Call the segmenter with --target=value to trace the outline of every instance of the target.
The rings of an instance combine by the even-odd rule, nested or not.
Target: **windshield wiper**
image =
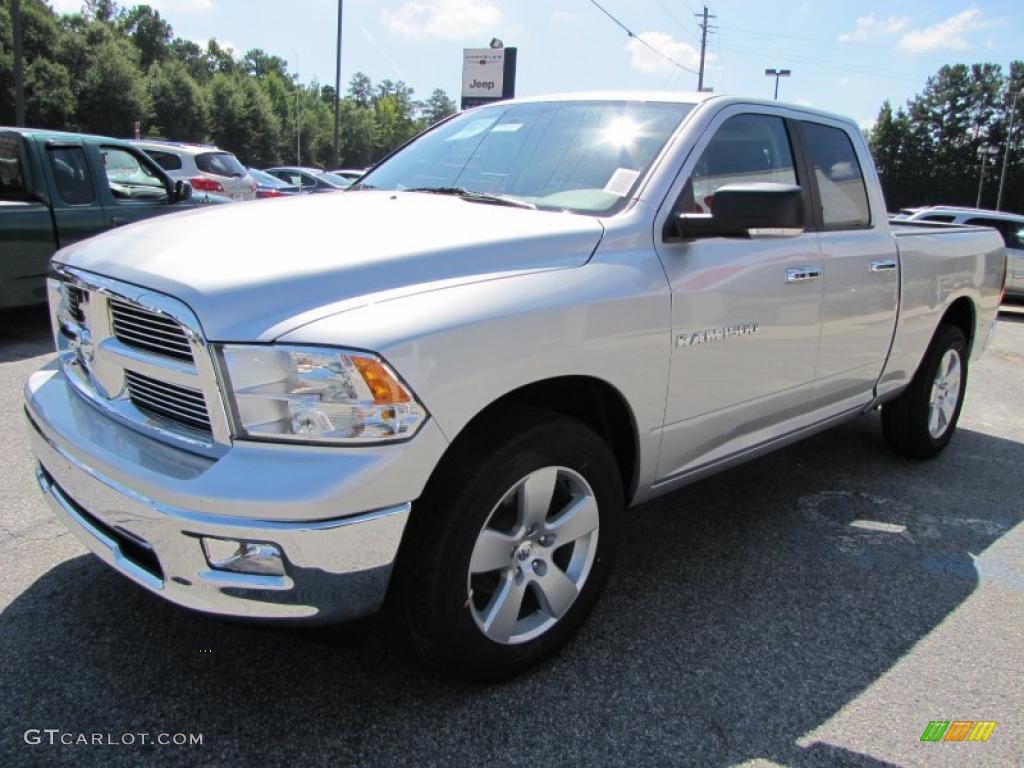
[[[536,210],[537,206],[532,203],[512,197],[474,191],[461,187],[415,187],[401,190],[407,192],[417,192],[446,195],[456,196],[469,201],[490,204],[497,204]]]

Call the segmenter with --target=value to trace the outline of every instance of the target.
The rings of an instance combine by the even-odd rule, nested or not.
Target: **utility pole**
[[[296,165],[301,167],[301,109],[300,105],[301,87],[301,77],[298,70],[298,55],[296,55],[296,146],[297,156]]]
[[[708,7],[704,4],[702,14],[693,14],[700,20],[699,25],[701,29],[701,42],[700,61],[698,77],[698,92],[704,92],[704,83],[705,63],[707,36],[709,31],[714,29],[714,27],[709,27],[708,20],[718,18],[714,14],[709,14]]]
[[[12,0],[11,8],[13,20],[14,75],[15,105],[15,125],[22,127],[26,125],[24,90],[24,63],[23,40],[23,23],[20,0]]]
[[[340,92],[341,62],[342,36],[343,0],[338,0],[337,25],[336,73],[335,84],[334,127],[333,162],[336,168],[339,164],[339,148]]]
[[[1001,206],[1006,178],[1009,153],[1013,136],[1015,113],[1017,103],[1017,99],[1020,94],[1020,89],[1014,93],[1009,120],[1001,172],[996,205],[996,211],[1001,211]]]

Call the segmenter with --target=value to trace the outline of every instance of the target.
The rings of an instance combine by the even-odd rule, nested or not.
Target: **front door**
[[[814,378],[823,294],[821,259],[816,233],[760,239],[718,237],[679,241],[669,231],[656,233],[656,245],[667,272],[672,292],[672,352],[664,434],[658,477],[665,482],[801,427]],[[687,161],[674,195],[676,212],[713,212],[715,190],[726,184],[740,182],[806,183],[795,162],[788,124],[780,115],[738,106],[727,109],[716,118]]]

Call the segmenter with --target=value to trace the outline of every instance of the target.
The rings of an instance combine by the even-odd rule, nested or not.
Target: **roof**
[[[24,136],[48,140],[88,140],[98,142],[122,142],[129,143],[128,139],[84,133],[78,133],[47,129],[7,126],[0,126],[0,131],[8,131],[18,133]]]
[[[195,155],[212,152],[226,152],[213,145],[208,145],[179,142],[151,140],[132,140],[131,143],[144,149],[150,149],[158,151],[177,150],[189,154]]]
[[[263,170],[268,171],[278,170],[281,171],[288,171],[303,172],[315,175],[323,174],[325,172],[321,169],[312,167],[292,166],[274,166]]]
[[[564,101],[605,101],[654,102],[687,104],[695,106],[712,101],[718,106],[724,107],[737,104],[788,109],[819,117],[823,117],[846,123],[855,128],[859,133],[860,128],[854,120],[847,116],[788,102],[695,91],[627,91],[603,91],[556,93],[513,99],[480,106],[475,109],[485,109],[491,106],[513,103],[534,103]]]
[[[962,206],[938,205],[915,207],[902,210],[912,210],[914,215],[925,213],[932,213],[973,214],[993,218],[1005,219],[1015,221],[1024,221],[1024,215],[1014,213],[1005,211],[999,211]]]

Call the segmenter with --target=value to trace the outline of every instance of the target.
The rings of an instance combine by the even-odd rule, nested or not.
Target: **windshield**
[[[318,175],[329,183],[339,187],[346,188],[352,184],[351,180],[342,177],[330,172],[323,172]]]
[[[431,130],[369,172],[352,189],[418,190],[455,189],[521,200],[542,209],[591,214],[610,214],[621,208],[692,105],[662,102],[569,101],[498,105],[467,112]]]

